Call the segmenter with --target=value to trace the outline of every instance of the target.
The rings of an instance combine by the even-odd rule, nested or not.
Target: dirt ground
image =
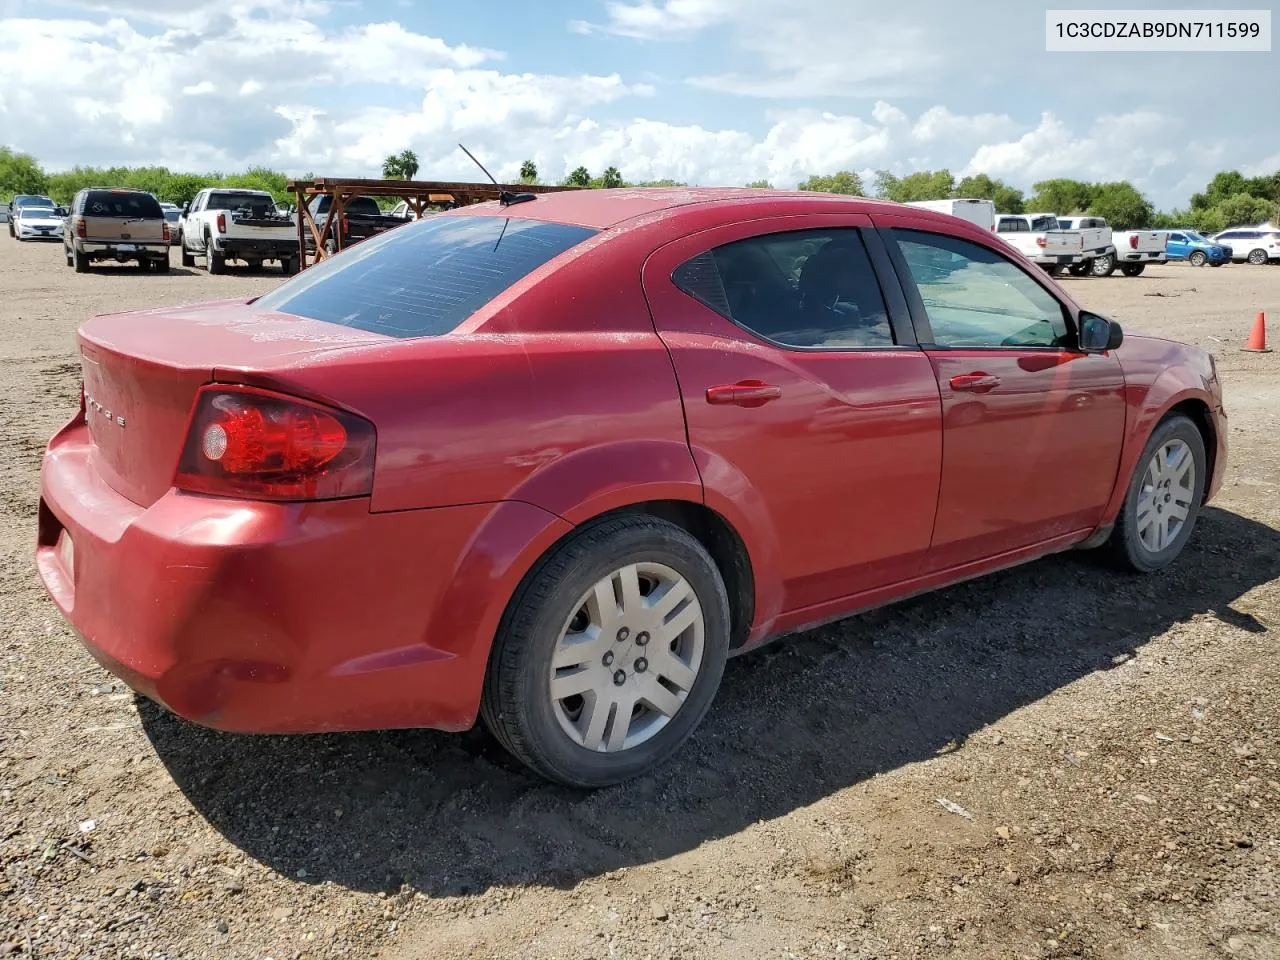
[[[731,663],[708,721],[676,760],[651,777],[588,795],[555,788],[524,773],[479,729],[458,737],[425,731],[283,739],[220,735],[177,720],[131,694],[85,654],[39,586],[31,559],[41,448],[79,398],[73,332],[88,314],[260,292],[279,276],[179,270],[167,276],[98,267],[82,276],[63,266],[59,247],[0,240],[0,957],[276,958],[934,958],[1280,958],[1280,451],[1280,356],[1239,352],[1256,310],[1268,310],[1280,341],[1280,268],[1167,266],[1138,279],[1066,280],[1078,299],[1134,328],[1211,348],[1224,378],[1231,421],[1229,478],[1177,565],[1151,578],[1116,575],[1073,553],[800,635]]]

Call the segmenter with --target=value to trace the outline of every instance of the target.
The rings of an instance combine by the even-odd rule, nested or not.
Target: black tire
[[[1063,272],[1064,267],[1060,264],[1042,264],[1041,266],[1048,275],[1052,277],[1059,277]]]
[[[1094,258],[1090,264],[1088,273],[1095,278],[1103,278],[1108,277],[1116,270],[1116,257],[1112,254],[1106,254]]]
[[[66,265],[70,267],[74,267],[74,259],[71,250],[66,247],[64,242],[64,257]]]
[[[1092,269],[1093,262],[1091,258],[1072,264],[1067,268],[1070,275],[1078,277],[1088,275]]]
[[[701,722],[717,692],[728,653],[730,618],[728,596],[715,563],[702,545],[682,528],[652,517],[631,514],[585,526],[552,549],[525,578],[510,601],[490,654],[480,710],[486,726],[510,753],[542,776],[571,787],[592,788],[607,786],[647,772],[670,757]],[[552,654],[565,623],[586,591],[618,568],[637,562],[656,562],[672,568],[692,586],[705,618],[702,663],[683,704],[659,731],[636,746],[615,752],[592,751],[571,739],[560,725],[547,687]]]
[[[226,273],[226,261],[224,256],[219,256],[215,250],[212,238],[206,234],[205,243],[205,251],[208,273],[212,275],[220,275]]]
[[[1120,269],[1123,275],[1127,277],[1135,277],[1139,276],[1144,272],[1146,263],[1127,263],[1120,265]]]
[[[286,276],[292,276],[298,273],[298,260],[295,256],[290,258],[285,258],[281,260],[281,271]]]
[[[85,273],[89,271],[90,262],[87,255],[78,251],[73,251],[73,262],[75,273]]]
[[[1160,422],[1152,433],[1136,465],[1113,531],[1107,543],[1107,549],[1113,562],[1123,569],[1141,573],[1150,573],[1164,568],[1176,559],[1190,536],[1200,511],[1207,477],[1207,459],[1203,439],[1196,425],[1185,415],[1171,414]],[[1157,552],[1150,550],[1139,537],[1138,508],[1143,484],[1149,465],[1159,449],[1174,440],[1181,440],[1189,447],[1194,461],[1195,473],[1187,516],[1177,534],[1164,548]]]
[[[1213,262],[1209,265],[1213,268],[1220,268],[1223,264],[1222,260],[1221,261]]]
[[[1188,257],[1188,262],[1193,266],[1198,268],[1204,266],[1208,260],[1207,254],[1203,251],[1197,250],[1191,253]]]
[[[1253,265],[1265,265],[1268,261],[1268,257],[1267,252],[1263,249],[1259,248],[1251,251],[1247,256],[1247,262]]]
[[[179,240],[181,263],[182,267],[193,267],[195,264],[195,258],[187,248],[185,242],[185,238],[180,235]]]
[[[166,274],[170,272],[171,267],[169,259],[167,257],[163,259],[152,260],[153,269],[158,273]]]

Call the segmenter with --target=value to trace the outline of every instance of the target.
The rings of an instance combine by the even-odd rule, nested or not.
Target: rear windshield
[[[150,194],[142,193],[107,191],[89,191],[85,197],[83,211],[84,216],[99,217],[162,219],[163,215],[158,201]]]
[[[267,195],[244,194],[229,192],[215,192],[210,194],[205,209],[214,210],[226,210],[235,211],[246,209],[257,215],[264,215],[274,213],[275,209],[274,199]]]
[[[492,216],[456,216],[425,219],[380,234],[310,268],[256,301],[258,307],[401,338],[444,335],[454,329],[466,318],[535,269],[596,233],[592,230],[577,226]]]
[[[1032,220],[1031,229],[1034,232],[1060,230],[1059,223],[1054,217],[1048,216],[1038,217]]]

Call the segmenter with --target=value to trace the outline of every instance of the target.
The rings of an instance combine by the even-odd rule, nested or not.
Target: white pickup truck
[[[1056,215],[1051,213],[1031,214],[1002,214],[997,214],[995,229],[1001,239],[1055,276],[1083,260],[1083,239],[1079,232],[1064,230],[1059,227]]]
[[[224,188],[209,188],[198,193],[184,210],[179,224],[181,257],[183,266],[194,266],[196,253],[205,256],[209,274],[223,274],[227,259],[243,260],[252,268],[260,268],[266,260],[278,261],[285,276],[298,272],[298,242],[296,225],[291,217],[278,209],[272,196],[264,191]]]
[[[955,199],[908,202],[907,205],[955,216],[973,223],[984,230],[994,231],[996,214],[994,203],[989,199]]]
[[[1115,270],[1116,252],[1110,227],[1102,217],[1083,215],[1056,218],[1060,230],[1078,232],[1081,237],[1082,259],[1069,268],[1069,272],[1076,276],[1089,275],[1104,277],[1110,275]]]
[[[1112,236],[1116,251],[1117,266],[1124,276],[1133,277],[1140,275],[1148,264],[1162,264],[1167,262],[1168,231],[1145,230],[1117,232]]]

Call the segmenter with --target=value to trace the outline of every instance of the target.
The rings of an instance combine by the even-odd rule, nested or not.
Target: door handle
[[[951,388],[956,391],[987,392],[1000,384],[1000,378],[995,376],[979,372],[965,375],[958,375],[951,378],[950,383]]]
[[[712,386],[706,389],[706,400],[709,404],[718,405],[731,404],[746,407],[758,407],[770,401],[781,398],[782,394],[781,387],[764,383],[757,380],[745,380],[734,384]]]

